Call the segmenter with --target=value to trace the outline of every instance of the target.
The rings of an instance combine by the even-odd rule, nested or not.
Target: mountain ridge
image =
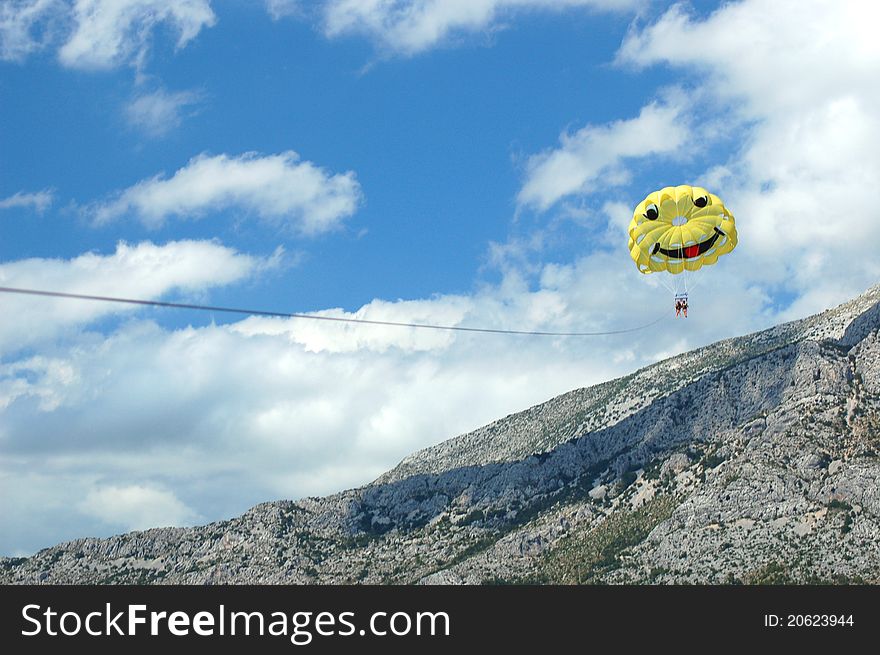
[[[861,313],[858,309],[863,298],[876,303],[880,302],[880,285],[876,285],[857,298],[832,309],[805,318],[787,322],[762,331],[739,337],[728,338],[683,354],[673,356],[641,368],[630,374],[595,385],[567,392],[525,410],[511,414],[478,429],[415,452],[405,458],[395,467],[377,478],[376,482],[388,481],[420,470],[411,466],[414,460],[431,457],[444,452],[459,444],[466,445],[468,452],[486,451],[497,453],[504,451],[504,444],[486,440],[504,421],[540,410],[544,410],[572,396],[582,395],[586,392],[604,390],[610,386],[612,392],[619,390],[619,386],[625,381],[640,382],[644,388],[644,380],[651,372],[686,365],[687,360],[700,359],[703,353],[727,348],[735,352],[739,350],[735,345],[760,335],[767,335],[767,350],[785,345],[797,336],[816,340],[824,338],[843,338],[845,328]],[[826,320],[829,315],[834,316],[831,321]],[[585,424],[578,428],[589,428]]]
[[[192,528],[160,528],[102,539],[78,539],[43,550],[29,558],[0,558],[0,582],[11,583],[297,583],[698,582],[877,582],[880,560],[880,285],[859,297],[820,314],[723,341],[648,366],[621,378],[567,393],[411,455],[370,484],[321,498],[261,503],[237,518]]]

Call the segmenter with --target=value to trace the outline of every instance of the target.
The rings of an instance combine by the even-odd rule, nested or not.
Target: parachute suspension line
[[[657,276],[661,283],[668,291],[674,295],[677,294],[677,289],[674,278],[672,279],[672,283],[668,282],[666,277],[663,273],[658,273]]]
[[[679,248],[682,255],[682,292],[685,298],[687,295],[687,285],[688,277],[687,260],[684,256],[685,247],[684,236],[681,226],[678,226],[678,234]]]
[[[692,271],[688,270],[688,264],[687,259],[682,259],[683,267],[683,274],[684,296],[686,298],[688,297]],[[681,227],[679,227],[682,254],[684,254],[685,245]]]
[[[689,291],[692,291],[698,288],[703,278],[698,276],[693,276],[693,273],[692,273],[689,284]]]
[[[738,240],[734,216],[725,206],[721,199],[704,188],[690,185],[666,186],[650,193],[634,208],[632,219],[627,230],[629,254],[641,274],[651,273],[661,275],[660,282],[678,298],[685,297],[703,282],[702,274],[691,277],[702,267],[714,264],[720,256],[725,256],[735,248]],[[697,220],[704,231],[711,229],[708,237],[695,229],[683,230],[690,220]],[[666,273],[671,277],[670,284],[664,279]],[[655,257],[659,251],[662,257]]]
[[[687,263],[688,262],[684,261],[684,293],[687,298],[689,291],[690,272],[687,267]]]
[[[665,311],[656,319],[648,323],[634,327],[616,330],[589,332],[561,332],[518,330],[402,322],[327,316],[310,314],[260,310],[136,299],[7,287],[0,287],[0,293],[16,294],[136,305],[180,309],[282,318],[294,318],[330,322],[451,331],[532,336],[563,337],[576,337],[614,335],[635,332],[652,327],[669,316]]]

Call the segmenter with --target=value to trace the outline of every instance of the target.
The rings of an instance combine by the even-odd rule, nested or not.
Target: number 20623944
[[[779,627],[797,627],[801,628],[818,627],[850,627],[854,626],[854,622],[853,615],[849,614],[764,614],[764,626],[772,628]]]

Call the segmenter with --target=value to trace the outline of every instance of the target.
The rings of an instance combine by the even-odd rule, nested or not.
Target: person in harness
[[[680,295],[676,295],[675,300],[675,307],[676,317],[684,316],[684,318],[687,318],[688,306],[688,301],[687,294],[682,294]]]
[[[713,265],[734,250],[739,240],[734,215],[725,205],[721,198],[702,187],[684,184],[664,187],[650,193],[634,208],[627,232],[627,247],[631,258],[640,274],[659,276],[659,282],[673,293],[676,317],[687,317],[689,307],[687,292],[700,278],[694,276],[704,267]]]

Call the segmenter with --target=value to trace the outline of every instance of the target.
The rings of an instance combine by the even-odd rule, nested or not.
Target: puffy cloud
[[[0,7],[0,58],[20,60],[52,41],[64,40],[57,54],[65,66],[81,69],[108,69],[127,64],[143,65],[158,27],[165,26],[177,33],[177,48],[183,48],[204,29],[213,26],[217,19],[208,0],[10,0]],[[502,29],[509,18],[519,12],[581,9],[609,11],[628,11],[645,4],[647,0],[324,0],[320,3],[303,3],[298,0],[264,0],[264,6],[274,21],[292,15],[317,20],[325,36],[365,35],[387,52],[412,55],[445,43],[458,36]]]
[[[201,100],[201,95],[193,91],[170,92],[160,88],[153,91],[140,94],[134,97],[125,107],[125,114],[128,121],[131,125],[140,129],[153,136],[161,137],[179,126],[182,121],[184,110],[198,104]]]
[[[629,181],[629,173],[624,164],[625,160],[675,152],[685,141],[687,134],[686,116],[679,102],[654,102],[645,106],[635,118],[615,121],[604,125],[588,125],[571,134],[563,133],[560,137],[561,146],[530,157],[527,162],[525,180],[518,194],[518,202],[544,211],[560,199],[573,194],[587,194],[610,185],[621,185]]]
[[[663,63],[691,68],[716,95],[744,104],[743,110],[756,116],[804,110],[817,100],[826,100],[856,93],[877,97],[876,70],[880,60],[880,45],[873,36],[872,24],[880,17],[880,7],[853,0],[830,3],[820,0],[745,0],[724,5],[703,20],[691,19],[685,5],[675,5],[648,28],[630,33],[618,52],[618,61],[643,67]]]
[[[234,329],[237,333],[249,336],[262,335],[279,336],[302,346],[306,352],[325,352],[340,353],[367,350],[382,353],[392,349],[408,352],[428,351],[442,349],[453,343],[453,333],[449,331],[351,323],[302,320],[265,317],[252,317],[235,324]],[[473,312],[479,300],[468,296],[441,296],[433,299],[390,302],[376,299],[353,312],[336,309],[313,312],[314,316],[344,319],[389,321],[393,322],[456,326],[469,314]]]
[[[141,485],[116,486],[110,485],[92,488],[83,500],[78,503],[79,510],[98,519],[102,522],[129,530],[145,529],[151,527],[188,525],[197,518],[196,514],[169,491]]]
[[[0,210],[16,208],[31,208],[38,213],[42,213],[51,205],[54,200],[54,191],[51,189],[45,189],[35,192],[28,192],[20,191],[11,196],[0,200]]]
[[[880,126],[875,109],[880,102],[880,44],[870,28],[880,16],[880,7],[852,0],[833,3],[810,1],[746,0],[725,5],[703,19],[691,18],[684,5],[674,6],[649,27],[630,33],[617,55],[621,63],[642,67],[663,64],[683,69],[700,91],[702,99],[735,120],[724,126],[741,144],[731,159],[706,174],[737,215],[741,238],[737,258],[731,260],[738,274],[767,289],[782,289],[795,298],[787,316],[803,315],[863,290],[880,277],[880,261],[876,256],[871,226],[873,206],[866,192],[880,176]]]
[[[20,60],[64,34],[64,42],[57,53],[64,66],[88,70],[108,69],[127,64],[143,65],[158,27],[163,24],[177,33],[177,49],[184,47],[204,29],[213,26],[217,19],[208,0],[11,0],[0,7],[0,59]],[[575,9],[611,11],[628,11],[645,4],[647,0],[325,0],[321,3],[302,3],[297,0],[265,0],[265,8],[274,21],[292,15],[315,19],[326,36],[331,38],[356,34],[368,37],[388,52],[412,55],[441,45],[458,36],[501,29],[513,14],[529,11],[561,11]]]
[[[45,47],[54,32],[57,13],[66,9],[60,0],[9,0],[0,5],[0,59],[10,61],[21,61],[30,54]]]
[[[0,516],[0,552],[26,551],[68,537],[112,532],[118,527],[99,521],[78,502],[76,522],[58,497],[87,498],[97,489],[134,486],[167,490],[207,521],[233,515],[262,500],[329,493],[369,481],[413,451],[572,389],[625,373],[665,355],[755,326],[756,317],[745,309],[755,297],[735,282],[723,286],[718,278],[709,288],[725,287],[724,296],[707,294],[694,307],[685,336],[671,320],[632,334],[577,339],[520,337],[339,324],[303,319],[248,318],[228,325],[170,329],[133,317],[104,336],[90,333],[69,335],[39,354],[8,358],[0,375],[2,475],[14,489],[31,484],[32,493],[14,493],[17,514]],[[500,328],[596,331],[644,325],[668,309],[666,292],[632,271],[624,249],[613,254],[599,252],[569,265],[543,265],[534,289],[516,273],[471,295],[448,295],[412,301],[374,301],[355,311],[327,310],[320,315]]]
[[[72,68],[93,70],[108,69],[127,64],[142,66],[148,54],[152,38],[161,24],[177,33],[176,48],[183,48],[205,28],[213,26],[217,21],[208,0],[8,0],[0,6],[0,59],[19,61],[50,44],[59,46],[58,57],[62,64]]]
[[[224,154],[213,156],[202,154],[192,159],[169,178],[159,175],[140,182],[122,191],[108,201],[91,206],[90,210],[97,222],[102,223],[127,215],[133,215],[149,227],[159,227],[170,217],[197,217],[207,212],[233,208],[249,212],[306,235],[311,235],[332,230],[355,211],[361,198],[361,190],[353,172],[333,174],[309,161],[302,161],[295,152],[287,151],[279,154],[262,156],[255,153],[247,153],[237,157]]]
[[[298,14],[302,11],[299,0],[265,0],[266,9],[274,21],[289,16],[294,16]]]
[[[176,241],[161,245],[144,242],[132,246],[121,241],[112,255],[88,253],[69,260],[61,259],[33,258],[0,264],[0,286],[48,290],[73,293],[155,299],[171,291],[200,292],[212,287],[229,284],[252,275],[277,262],[274,258],[264,259],[242,254],[214,242],[200,241]],[[53,338],[106,316],[130,313],[135,309],[128,305],[11,295],[3,295],[4,314],[15,319],[0,321],[0,352],[12,350]]]
[[[182,48],[204,28],[214,26],[216,18],[207,0],[76,0],[72,9],[73,28],[70,37],[59,50],[59,59],[66,66],[83,69],[106,69],[132,62],[141,65],[147,54],[153,33],[159,24],[164,24],[177,32],[177,49]]]
[[[573,8],[584,8],[610,10],[626,10],[641,4],[640,0],[328,0],[323,9],[323,30],[328,37],[356,34],[366,35],[387,50],[407,55],[415,54],[436,46],[455,35],[498,29],[505,17],[518,10],[534,10],[557,11]]]

